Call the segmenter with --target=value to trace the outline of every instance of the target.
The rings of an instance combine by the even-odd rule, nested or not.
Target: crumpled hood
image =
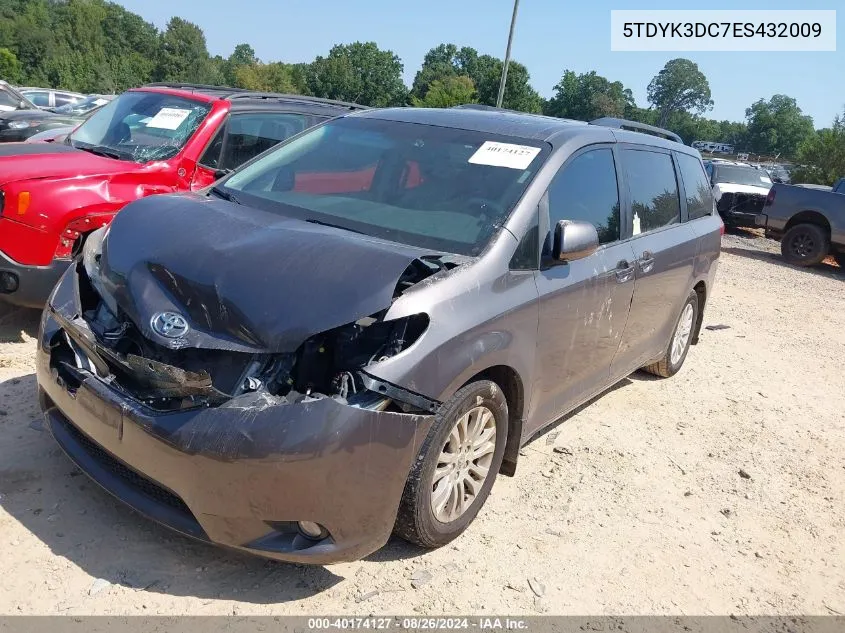
[[[723,194],[728,193],[741,193],[756,194],[766,196],[771,188],[770,186],[756,186],[731,183],[716,183],[713,187],[713,193],[716,201],[720,200]]]
[[[415,259],[430,252],[337,229],[313,224],[225,201],[192,194],[152,196],[130,204],[115,217],[103,245],[97,282],[108,306],[122,310],[149,340],[171,347],[197,347],[252,351],[293,352],[310,336],[373,314],[390,307],[399,277]],[[168,311],[177,312],[187,319],[191,329],[180,339],[168,339],[153,331],[150,323],[156,314]]]
[[[53,178],[58,179],[82,176],[109,175],[137,170],[142,166],[136,163],[99,156],[65,145],[29,143],[0,143],[0,185],[21,180]]]

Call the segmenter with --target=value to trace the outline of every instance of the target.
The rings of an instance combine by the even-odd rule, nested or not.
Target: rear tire
[[[642,370],[660,377],[667,378],[676,374],[682,366],[688,353],[693,336],[693,332],[698,319],[700,309],[698,294],[692,290],[683,305],[682,309],[666,351],[661,359],[642,368]]]
[[[406,540],[426,548],[440,547],[460,535],[475,518],[489,494],[503,460],[508,430],[508,409],[507,402],[499,386],[488,380],[479,380],[463,387],[441,406],[408,476],[397,516],[394,533]],[[490,450],[476,459],[484,449]],[[479,480],[481,472],[485,477]]]
[[[783,258],[788,263],[800,266],[812,266],[820,263],[829,255],[830,244],[828,235],[824,228],[815,224],[803,223],[794,226],[787,230],[781,241],[781,250]]]

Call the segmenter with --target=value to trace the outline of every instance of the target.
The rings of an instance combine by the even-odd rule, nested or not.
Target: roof
[[[580,121],[514,111],[486,106],[472,105],[446,109],[428,108],[395,108],[372,110],[355,114],[356,118],[361,117],[455,128],[545,142],[557,146],[579,135],[588,135],[592,142],[608,142],[613,141],[645,144],[683,151],[698,156],[698,151],[672,140],[622,128],[635,126],[658,131],[671,135],[672,133],[656,128],[618,119],[599,119],[591,123]]]
[[[587,126],[586,123],[557,118],[498,109],[460,107],[447,109],[431,108],[412,108],[403,107],[365,111],[354,116],[455,128],[470,130],[484,133],[518,137],[525,139],[544,141],[549,140],[557,133],[563,130]]]
[[[330,110],[336,113],[337,110],[352,111],[366,109],[366,106],[347,102],[302,95],[253,91],[231,87],[172,82],[147,84],[135,90],[152,89],[159,89],[201,96],[208,100],[215,100],[220,99],[230,101],[233,110],[256,109],[276,109],[282,101],[287,106],[305,109],[312,111],[316,108]]]

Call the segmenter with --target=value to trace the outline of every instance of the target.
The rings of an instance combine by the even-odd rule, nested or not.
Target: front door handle
[[[618,283],[624,283],[633,279],[635,271],[634,266],[623,260],[619,262],[615,271],[616,277]]]
[[[652,253],[648,251],[645,251],[640,259],[637,260],[637,263],[640,269],[643,273],[649,273],[653,269],[655,260]]]

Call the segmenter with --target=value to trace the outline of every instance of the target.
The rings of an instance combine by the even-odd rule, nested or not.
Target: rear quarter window
[[[633,235],[644,233],[680,222],[680,197],[672,157],[666,153],[636,149],[624,149],[621,154],[630,194],[633,218]]]
[[[680,153],[675,153],[678,163],[685,191],[688,213],[688,219],[691,220],[713,214],[713,204],[712,191],[706,174],[700,161],[695,157]]]

